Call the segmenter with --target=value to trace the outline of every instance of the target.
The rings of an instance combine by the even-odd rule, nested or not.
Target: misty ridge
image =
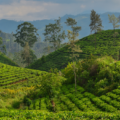
[[[91,34],[89,25],[90,23],[90,14],[86,14],[70,15],[67,14],[62,17],[60,16],[61,17],[61,21],[60,21],[62,28],[63,26],[62,30],[65,30],[65,34],[67,34],[67,30],[71,30],[71,27],[68,26],[64,23],[68,17],[75,19],[77,23],[77,26],[81,26],[81,31],[79,31],[79,36],[78,38],[80,39],[87,36]],[[8,35],[12,33],[16,33],[16,30],[18,25],[23,23],[24,22],[26,21],[18,21],[18,22],[13,20],[9,20],[3,19],[1,20],[0,21],[0,30],[3,32],[7,33]],[[45,26],[49,24],[49,23],[54,24],[56,19],[59,19],[57,18],[55,19],[45,20],[28,21],[26,22],[29,22],[34,25],[35,28],[39,30],[37,32],[41,38],[41,41],[43,41],[45,37],[44,36],[43,34],[45,29]],[[113,29],[113,25],[110,23],[109,22],[108,14],[110,15],[114,14],[116,18],[117,16],[117,19],[120,14],[120,12],[107,12],[102,14],[96,13],[99,14],[102,21],[102,26],[104,27],[103,30]],[[68,41],[67,37],[62,43],[68,42]],[[118,27],[117,29],[119,29]]]

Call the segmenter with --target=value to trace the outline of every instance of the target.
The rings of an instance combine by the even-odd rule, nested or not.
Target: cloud
[[[120,5],[120,0],[0,0],[0,19],[6,19],[20,21],[18,20],[29,21],[47,19],[58,19],[56,18],[66,15],[64,14],[69,14],[76,15],[81,13],[85,11],[91,11],[93,8],[98,14],[98,11],[105,12],[119,12],[120,10],[119,3]]]
[[[12,0],[12,2],[9,6],[9,4],[0,5],[0,19],[5,18],[3,19],[8,19],[23,20],[28,21],[35,20],[48,19],[55,18],[56,16],[58,17],[65,14],[65,12],[69,14],[73,14],[77,12],[78,10],[73,8],[79,7],[78,8],[82,7],[81,8],[81,11],[84,7],[85,9],[85,5],[76,5],[75,3],[71,4],[64,4],[49,2],[38,1],[28,0],[30,1],[26,0]]]

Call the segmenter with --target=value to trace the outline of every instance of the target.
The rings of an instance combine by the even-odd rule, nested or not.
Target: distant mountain
[[[72,29],[64,23],[68,17],[70,17],[76,20],[77,22],[77,26],[81,26],[82,28],[80,32],[79,33],[79,37],[77,38],[81,38],[80,39],[84,37],[89,35],[90,33],[90,26],[89,28],[90,20],[90,12],[88,15],[88,11],[84,12],[82,14],[74,15],[69,15],[67,14],[62,17],[61,18],[61,25],[63,26],[63,30],[65,30],[66,35],[67,33],[68,28],[70,30]],[[19,25],[25,21],[18,21],[18,22],[13,20],[9,20],[3,19],[1,20],[0,21],[0,30],[6,33],[16,33],[17,27]],[[32,23],[34,26],[35,27],[38,29],[38,33],[41,37],[43,42],[44,39],[44,35],[42,34],[46,31],[43,30],[45,30],[45,26],[49,24],[50,23],[55,23],[55,21],[53,20],[38,20],[34,21],[26,21]],[[114,14],[117,18],[120,14],[120,12],[108,12],[101,14],[100,14],[96,12],[98,14],[99,14],[102,21],[102,25],[105,27],[103,28],[104,30],[113,29],[112,23],[109,23],[109,22],[108,14],[111,14],[109,15]],[[66,37],[65,41],[63,41],[63,43],[66,42],[68,42],[68,40]]]

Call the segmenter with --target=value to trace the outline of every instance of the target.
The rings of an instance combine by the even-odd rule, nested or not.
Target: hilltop
[[[83,52],[79,54],[78,60],[79,59],[84,59],[90,56],[90,54],[92,54],[99,57],[99,56],[103,56],[106,55],[111,56],[115,59],[117,60],[118,58],[119,50],[120,33],[120,29],[115,30],[115,31],[119,33],[119,34],[114,41],[113,33],[114,35],[114,30],[110,30],[105,30],[100,33],[96,33],[96,50],[95,47],[95,34],[90,35],[81,39],[80,39],[77,41],[76,42],[77,45],[80,45],[80,47]],[[48,55],[44,56],[33,63],[29,66],[25,67],[26,68],[40,70],[49,72],[48,71],[52,68],[58,68],[56,69],[60,70],[64,68],[68,65],[69,62],[71,62],[73,61],[69,58],[71,51],[67,48],[69,47],[68,45],[61,48],[56,51],[53,52]],[[114,42],[115,40],[115,44]],[[68,57],[66,57],[67,55]]]

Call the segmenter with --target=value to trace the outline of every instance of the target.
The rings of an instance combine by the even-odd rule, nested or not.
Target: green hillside
[[[76,42],[77,45],[80,45],[80,47],[83,52],[81,54],[80,52],[80,57],[77,59],[84,59],[88,57],[91,53],[96,56],[102,56],[106,55],[110,56],[110,55],[115,59],[117,60],[118,58],[118,48],[120,44],[119,45],[120,40],[120,29],[115,30],[115,31],[119,33],[119,34],[115,39],[115,43],[114,45],[114,40],[113,33],[114,35],[114,30],[110,30],[105,30],[100,33],[96,33],[96,51],[95,48],[95,34],[93,34],[83,38]],[[39,70],[48,71],[52,68],[58,68],[56,69],[60,70],[66,67],[69,61],[70,62],[72,61],[68,58],[70,57],[64,57],[66,56],[70,56],[70,50],[68,50],[68,46],[64,46],[66,47],[61,48],[58,50],[49,54],[50,55],[45,56],[45,58],[38,59],[38,60],[26,68],[35,69]]]
[[[15,63],[9,58],[5,55],[0,52],[0,63],[3,63],[8,65],[15,66],[19,67],[20,66]]]
[[[75,62],[76,74],[76,87],[77,91],[75,91],[75,81],[74,77],[73,64],[69,58],[70,52],[67,48],[69,46],[66,46],[38,60],[27,68],[23,68],[13,65],[5,63],[0,62],[0,119],[28,119],[40,119],[51,120],[55,119],[60,120],[69,119],[73,120],[74,119],[78,120],[81,119],[93,119],[97,120],[102,119],[111,119],[118,120],[120,117],[120,67],[120,61],[118,60],[119,50],[119,42],[120,36],[116,36],[115,45],[114,47],[114,37],[111,35],[115,32],[111,30],[107,30],[100,33],[96,34],[97,41],[96,39],[97,47],[95,51],[94,34],[86,37],[76,42],[76,44],[80,44],[80,46],[84,53],[80,53],[80,58]],[[60,71],[54,70],[52,73],[48,72],[51,68],[56,68]],[[91,54],[95,54],[97,56],[89,55]],[[120,34],[120,30],[115,30],[118,31]]]

